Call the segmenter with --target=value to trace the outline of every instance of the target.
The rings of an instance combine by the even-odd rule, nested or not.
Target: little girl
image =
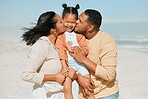
[[[62,15],[63,22],[66,30],[66,32],[61,35],[57,38],[56,45],[59,50],[59,57],[61,61],[62,65],[62,72],[66,71],[68,67],[72,67],[76,72],[81,74],[83,76],[91,78],[90,77],[89,72],[87,68],[84,64],[77,62],[70,54],[69,56],[69,51],[73,52],[72,47],[75,46],[80,46],[82,49],[84,54],[87,55],[88,55],[88,48],[86,40],[84,36],[80,34],[76,34],[74,31],[75,26],[78,18],[78,13],[77,9],[79,9],[79,5],[77,4],[75,8],[73,7],[68,7],[66,6],[68,5],[64,4],[62,5],[64,9]],[[72,82],[73,80],[68,77],[67,77],[63,85],[64,85],[64,91],[65,99],[73,99],[72,90]],[[94,96],[95,95],[91,95],[88,97],[87,98],[91,99],[95,99]]]

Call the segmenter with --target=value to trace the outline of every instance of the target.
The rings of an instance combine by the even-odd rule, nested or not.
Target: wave
[[[148,35],[117,35],[119,36],[114,36],[114,38],[117,44],[118,48],[125,49],[127,49],[139,51],[148,52]]]
[[[117,45],[119,49],[124,49],[133,50],[137,51],[148,52],[148,46],[135,45],[130,46],[132,45]]]
[[[124,43],[124,41],[128,42],[132,41],[130,42],[135,42],[142,43],[147,42],[148,44],[148,35],[138,35],[128,36],[122,35],[120,36],[116,36],[114,37],[115,41],[121,41],[119,42],[123,41]]]
[[[148,49],[148,46],[135,45],[117,45],[118,47],[123,48],[130,48],[135,49],[133,48],[140,49],[138,48],[144,49]]]

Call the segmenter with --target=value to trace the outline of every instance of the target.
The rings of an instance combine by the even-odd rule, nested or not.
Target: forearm
[[[96,64],[92,61],[86,57],[84,58],[82,63],[86,65],[88,69],[94,73],[95,73],[97,65],[98,64]]]
[[[68,67],[68,63],[67,65],[66,60],[61,60],[62,68],[63,69],[67,69]]]
[[[49,81],[56,81],[56,74],[44,74],[44,79],[43,80],[44,82]]]
[[[25,71],[23,71],[21,77],[22,75],[22,80],[33,83],[37,83],[35,84],[41,85],[43,81],[44,77],[44,74],[42,73],[37,73]]]

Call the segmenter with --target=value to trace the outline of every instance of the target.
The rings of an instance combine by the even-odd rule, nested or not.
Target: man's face
[[[85,34],[87,31],[89,24],[87,18],[87,17],[84,12],[79,16],[79,18],[76,22],[76,26],[74,31],[78,33],[81,33],[85,35]]]

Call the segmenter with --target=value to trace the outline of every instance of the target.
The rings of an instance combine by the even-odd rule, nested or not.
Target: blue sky
[[[148,31],[147,26],[148,28],[148,0],[0,0],[0,36],[5,38],[9,37],[16,38],[14,37],[19,38],[20,36],[23,32],[21,29],[23,27],[29,27],[34,26],[30,23],[35,23],[39,16],[43,13],[47,11],[54,11],[60,15],[61,15],[63,9],[62,6],[63,3],[67,3],[69,7],[70,6],[75,6],[76,4],[80,4],[79,14],[83,12],[85,10],[90,8],[93,9],[100,11],[103,17],[103,23],[101,29],[102,29],[107,32],[113,34],[135,34],[133,33],[140,34],[146,34]]]

